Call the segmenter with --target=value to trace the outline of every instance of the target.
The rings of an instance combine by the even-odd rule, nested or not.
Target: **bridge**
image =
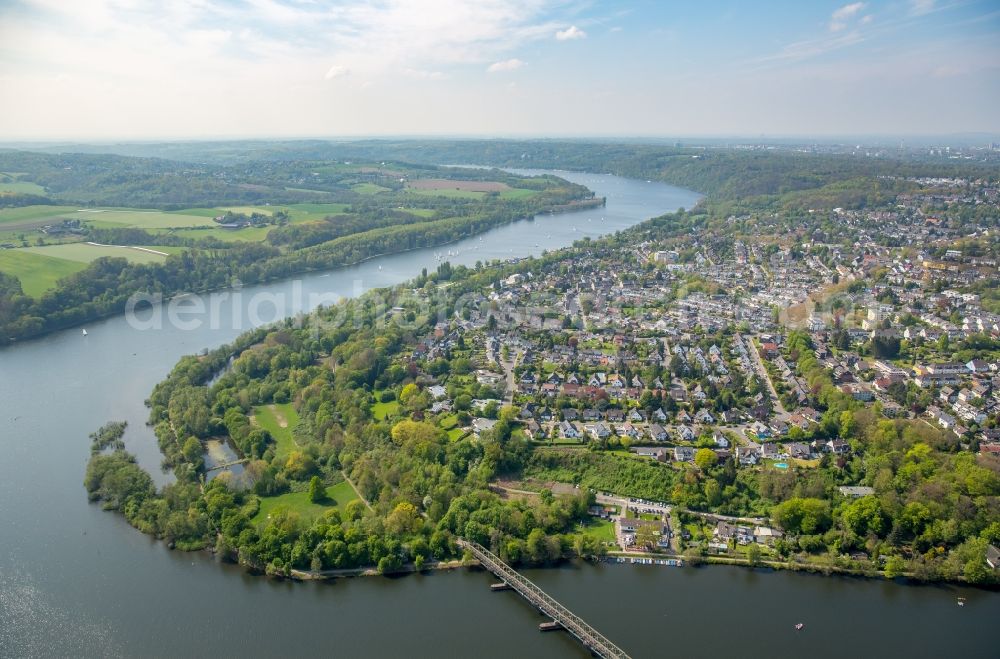
[[[494,554],[477,543],[458,539],[459,546],[469,550],[482,566],[499,578],[507,586],[516,591],[531,604],[576,638],[594,654],[605,659],[629,659],[628,655],[587,623],[570,611],[528,579],[516,571]]]
[[[242,458],[218,464],[211,467],[207,467],[205,470],[206,474],[208,472],[225,469],[239,464],[243,464],[249,462],[249,458]]]

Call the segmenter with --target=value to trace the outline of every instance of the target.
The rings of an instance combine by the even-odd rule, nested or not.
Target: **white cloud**
[[[850,22],[857,18],[860,13],[867,5],[863,2],[855,2],[843,6],[834,11],[831,15],[829,26],[830,31],[840,31],[846,28]]]
[[[487,72],[492,73],[512,71],[523,67],[526,63],[518,58],[512,58],[511,59],[499,61],[492,64],[487,68]]]
[[[350,74],[350,69],[342,65],[336,64],[330,67],[324,76],[324,80],[331,80],[337,78],[344,77]]]
[[[405,75],[412,78],[422,80],[441,80],[447,77],[445,73],[441,71],[434,71],[410,68],[404,68],[401,72]]]
[[[921,16],[930,13],[935,10],[936,0],[910,0],[910,10],[912,15]]]
[[[573,25],[563,30],[560,30],[555,33],[555,38],[560,41],[580,39],[586,38],[587,33],[574,25]]]

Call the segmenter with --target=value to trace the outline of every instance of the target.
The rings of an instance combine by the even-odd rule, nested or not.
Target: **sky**
[[[1000,131],[1000,2],[996,0],[937,0],[734,2],[547,0],[0,0],[0,140],[93,140],[410,135],[481,136],[756,136],[918,135]]]

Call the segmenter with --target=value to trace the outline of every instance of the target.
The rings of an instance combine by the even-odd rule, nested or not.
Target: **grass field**
[[[348,482],[343,481],[335,485],[327,488],[327,499],[321,503],[314,503],[310,501],[308,492],[292,492],[273,497],[265,497],[260,499],[260,508],[257,514],[251,521],[255,524],[264,523],[271,514],[282,508],[298,513],[305,520],[313,520],[331,508],[336,508],[343,512],[348,502],[360,498]]]
[[[399,403],[396,399],[392,401],[375,403],[371,408],[372,414],[376,420],[384,420],[389,416],[397,414],[399,409]]]
[[[29,194],[45,195],[45,189],[41,186],[37,184],[29,182],[13,181],[0,181],[0,193]]]
[[[22,248],[16,251],[21,251],[83,263],[89,263],[101,257],[107,257],[125,258],[132,262],[143,263],[161,262],[166,258],[162,255],[129,247],[94,245],[86,243],[70,243],[66,244]]]
[[[592,537],[602,542],[615,543],[616,539],[614,525],[614,521],[600,519],[595,517],[588,520],[577,525],[576,532]]]
[[[441,196],[451,198],[480,199],[484,197],[486,193],[480,191],[476,191],[456,189],[421,189],[407,188],[407,191],[414,194],[426,196]]]
[[[21,207],[0,209],[0,226],[7,225],[13,225],[36,222],[64,216],[68,213],[72,213],[76,211],[78,207],[62,206],[35,205]]]
[[[22,288],[25,294],[37,297],[54,286],[59,279],[81,270],[86,267],[86,263],[29,252],[23,249],[14,250],[0,250],[0,271],[16,276],[21,282]]]
[[[277,456],[286,456],[297,447],[293,432],[299,421],[299,417],[291,403],[259,406],[254,409],[254,417],[257,424],[262,428],[268,431],[275,440],[275,452]]]
[[[404,212],[421,217],[425,218],[429,218],[433,216],[436,212],[435,210],[431,209],[405,207],[398,209]]]
[[[251,242],[260,242],[266,239],[268,233],[273,227],[269,226],[244,228],[240,229],[225,229],[214,226],[210,228],[194,228],[175,231],[164,229],[154,231],[154,233],[173,233],[181,237],[196,239],[206,238],[211,236],[225,242],[234,242],[238,241]]]
[[[458,441],[463,438],[467,433],[463,428],[458,427],[448,430],[446,434],[452,442]]]
[[[510,189],[504,190],[499,193],[499,197],[502,199],[521,199],[533,196],[539,193],[538,191],[527,189],[514,188]]]
[[[121,226],[149,229],[155,229],[214,226],[213,220],[209,217],[149,210],[119,209],[85,209],[60,216],[88,222],[92,222],[96,225]]]
[[[371,183],[360,183],[352,186],[352,190],[360,194],[373,195],[388,191],[390,189]]]

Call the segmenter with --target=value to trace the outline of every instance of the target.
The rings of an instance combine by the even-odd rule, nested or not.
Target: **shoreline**
[[[274,278],[266,278],[251,282],[241,282],[241,286],[259,286],[293,280],[302,276],[323,273],[328,273],[357,266],[378,258],[383,258],[425,249],[434,249],[451,245],[476,236],[480,236],[499,228],[520,222],[536,220],[542,217],[583,210],[606,205],[606,197],[595,197],[579,201],[588,205],[576,206],[569,204],[556,205],[535,214],[492,226],[480,232],[474,232],[443,242],[375,254],[350,262],[322,268],[306,268],[287,275]],[[21,338],[11,337],[0,341],[0,349],[43,338],[52,334],[78,328],[88,323],[102,321],[123,315],[120,311],[95,316]],[[166,304],[175,298],[193,295],[208,295],[216,292],[234,290],[232,284],[174,293],[168,296],[164,294],[162,304]],[[133,248],[127,245],[105,245],[110,247]]]
[[[528,567],[528,569],[559,569],[562,565],[577,562],[592,564],[604,563],[618,565],[687,568],[699,568],[719,565],[753,570],[782,571],[808,574],[819,577],[840,576],[875,581],[889,582],[909,586],[955,586],[993,592],[1000,592],[1000,585],[971,584],[964,580],[920,580],[912,572],[890,578],[881,573],[840,566],[774,561],[761,561],[753,566],[747,560],[733,557],[715,556],[693,558],[663,554],[624,552],[610,552],[602,558],[577,558],[564,559],[556,563]],[[474,558],[429,562],[419,570],[411,562],[390,573],[380,573],[375,566],[324,570],[319,572],[293,569],[288,576],[276,577],[300,582],[315,581],[332,581],[343,578],[376,577],[390,577],[421,573],[432,574],[436,572],[466,568],[482,567],[479,561]],[[620,559],[650,559],[659,563],[644,564]],[[525,566],[511,566],[520,571]],[[672,560],[680,564],[667,564]]]

